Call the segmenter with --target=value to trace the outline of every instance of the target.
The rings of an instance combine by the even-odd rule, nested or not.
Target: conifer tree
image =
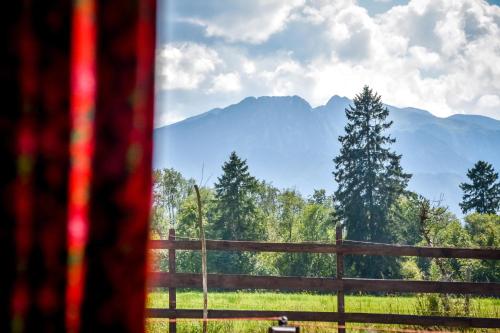
[[[404,192],[411,175],[404,172],[400,164],[401,156],[390,150],[390,146],[396,140],[386,133],[393,122],[386,119],[389,114],[388,110],[381,101],[381,97],[366,85],[360,94],[356,95],[353,101],[354,106],[350,105],[346,110],[347,124],[345,128],[345,135],[338,137],[341,144],[340,154],[334,160],[336,168],[334,174],[338,187],[335,194],[337,216],[344,222],[348,239],[361,241],[388,242],[392,241],[388,227],[388,210],[400,194]],[[370,277],[395,274],[388,265],[381,266],[376,263],[377,259],[373,258],[368,260],[357,260],[353,262],[355,274]]]
[[[489,214],[495,214],[500,208],[500,183],[497,182],[498,178],[498,173],[496,173],[491,164],[484,161],[478,161],[473,168],[468,170],[467,176],[473,183],[462,183],[459,185],[464,193],[460,206],[464,214],[472,210],[478,213]]]
[[[256,209],[254,201],[252,199],[252,195],[257,189],[257,181],[254,177],[250,175],[246,161],[239,158],[235,152],[232,152],[227,162],[225,162],[222,168],[223,172],[215,185],[215,192],[217,216],[214,227],[219,233],[217,236],[223,239],[231,239],[235,240],[248,239],[252,239],[256,231],[252,224]]]
[[[252,240],[259,239],[262,235],[256,216],[257,208],[256,208],[253,196],[257,190],[258,184],[257,180],[250,174],[245,160],[241,160],[234,151],[232,152],[228,161],[223,164],[223,173],[219,178],[215,185],[216,215],[213,225],[213,229],[214,234],[217,238],[230,240]],[[219,272],[228,273],[244,273],[251,267],[254,256],[247,253],[226,252],[213,256],[215,261],[213,264]]]

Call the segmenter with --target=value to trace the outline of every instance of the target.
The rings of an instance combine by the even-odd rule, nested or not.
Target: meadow
[[[240,291],[236,292],[209,292],[209,309],[265,310],[311,311],[320,312],[336,311],[336,297],[332,295],[297,293],[256,292]],[[394,314],[419,314],[420,300],[418,296],[395,296],[347,295],[345,299],[345,312],[387,313]],[[267,328],[276,323],[269,321],[222,321],[208,323],[209,332],[220,333],[267,332]],[[470,305],[471,311],[470,316],[500,318],[500,298],[473,298]],[[202,293],[195,291],[182,291],[177,293],[177,309],[202,309]],[[347,324],[348,332],[387,330],[422,329],[422,328],[368,324],[354,324]],[[336,332],[335,323],[298,323],[301,327],[301,332],[313,333]],[[148,294],[147,307],[152,308],[168,308],[168,291],[156,291]],[[168,320],[162,319],[147,319],[147,333],[168,332]],[[197,321],[180,320],[177,325],[177,332],[182,333],[201,332],[201,323]],[[349,327],[370,327],[372,330],[349,329]],[[494,330],[474,330],[484,332],[494,332]],[[446,328],[448,332],[454,330]]]

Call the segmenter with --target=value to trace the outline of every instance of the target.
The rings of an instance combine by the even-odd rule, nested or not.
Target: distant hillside
[[[222,164],[233,150],[247,160],[252,174],[271,183],[280,188],[295,187],[304,195],[312,194],[313,189],[324,188],[331,192],[336,188],[332,174],[334,166],[332,160],[339,152],[338,136],[342,134],[345,123],[344,108],[352,102],[344,97],[334,96],[323,106],[312,108],[307,101],[297,96],[275,97],[249,97],[238,103],[222,109],[218,108],[174,124],[156,129],[154,133],[154,168],[172,167],[182,172],[185,176],[200,179],[203,167],[205,180],[210,177],[209,183],[213,183],[220,174]],[[465,179],[466,172],[479,158],[492,163],[496,170],[500,171],[500,121],[486,117],[467,115],[456,115],[446,118],[439,118],[426,111],[413,108],[399,108],[388,106],[393,124],[391,131],[397,141],[392,148],[403,155],[402,164],[406,171],[414,174],[409,188],[431,199],[438,199],[443,195],[444,201],[456,215],[461,215],[458,204],[462,196],[458,184]]]

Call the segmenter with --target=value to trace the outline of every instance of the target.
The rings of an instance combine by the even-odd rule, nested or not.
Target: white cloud
[[[212,87],[206,92],[211,93],[217,93],[221,92],[223,93],[232,92],[236,92],[241,90],[241,86],[240,77],[237,72],[232,72],[230,73],[220,74],[214,77]]]
[[[489,115],[500,119],[500,8],[478,0],[449,1],[441,0],[413,0],[404,6],[396,6],[384,13],[374,16],[351,0],[332,1],[326,0],[286,1],[237,2],[241,10],[229,18],[215,17],[203,23],[207,33],[223,37],[227,41],[242,41],[250,44],[215,43],[210,47],[192,43],[168,44],[159,51],[160,89],[193,89],[193,96],[211,98],[204,109],[186,111],[186,116],[218,106],[224,106],[228,95],[234,99],[262,95],[301,95],[314,106],[323,104],[334,94],[352,97],[359,92],[364,84],[368,84],[381,94],[384,102],[398,106],[411,106],[426,109],[439,116],[447,116],[453,113],[469,113]],[[325,44],[325,49],[299,60],[293,51],[284,49],[282,44],[274,49],[268,44],[265,53],[255,49],[253,44],[266,40],[274,33],[286,28],[289,22],[317,27],[322,35],[306,36]],[[189,108],[187,102],[178,108],[178,115]]]
[[[232,0],[224,3],[224,6],[217,7],[218,14],[208,17],[194,17],[184,18],[185,21],[204,27],[207,36],[221,37],[230,42],[237,42],[260,43],[265,41],[272,35],[284,29],[287,22],[291,19],[293,10],[303,5],[305,0]]]
[[[216,51],[195,43],[180,43],[176,44],[166,44],[158,51],[156,64],[157,68],[157,83],[160,89],[168,90],[177,89],[181,89],[190,90],[198,88],[208,75],[216,70],[217,66],[221,64],[221,59]]]
[[[477,103],[479,107],[484,108],[499,108],[499,113],[500,111],[500,97],[497,95],[489,94],[491,95],[484,95],[480,97]]]
[[[279,96],[284,95],[304,95],[308,93],[305,90],[307,86],[307,73],[299,63],[293,60],[287,55],[282,58],[281,63],[269,66],[269,64],[265,70],[259,72],[260,82],[264,85],[271,95],[275,95]],[[265,65],[263,62],[261,66]]]
[[[439,66],[440,62],[440,56],[438,53],[427,50],[425,47],[419,46],[412,46],[408,49],[409,57],[410,55],[409,61],[414,60],[413,65],[418,68],[422,69],[426,69],[435,67]]]
[[[255,63],[249,60],[247,60],[243,62],[243,69],[244,73],[248,74],[252,74],[255,73],[256,70]]]

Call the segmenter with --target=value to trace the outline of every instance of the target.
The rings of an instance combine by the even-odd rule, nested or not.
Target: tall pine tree
[[[257,180],[250,174],[245,160],[241,160],[234,151],[232,152],[228,160],[222,167],[223,173],[215,184],[216,216],[212,226],[212,234],[220,239],[237,240],[248,240],[257,239],[262,236],[263,232],[260,227],[256,215],[257,210],[253,197],[257,190],[258,184]],[[228,252],[217,254],[213,256],[213,264],[216,268],[218,272],[227,273],[247,273],[253,265],[254,256],[248,253]]]
[[[340,154],[334,160],[336,168],[334,174],[338,187],[335,193],[337,215],[344,221],[348,239],[361,241],[384,242],[392,241],[390,230],[388,230],[388,212],[390,207],[406,187],[411,175],[404,172],[400,164],[401,156],[390,150],[390,145],[394,143],[396,139],[385,133],[393,123],[386,119],[389,114],[388,110],[381,101],[381,97],[366,86],[360,94],[356,95],[353,101],[354,106],[350,105],[345,111],[347,119],[344,136],[338,137],[341,144]],[[396,275],[395,261],[391,265],[379,263],[376,257],[371,258],[352,261],[348,259],[346,263],[351,266],[354,274],[369,277]]]
[[[496,173],[491,164],[484,161],[478,161],[473,168],[468,170],[467,176],[473,183],[462,183],[459,185],[464,193],[460,206],[464,214],[472,210],[478,213],[489,214],[495,214],[500,208],[500,183],[497,182],[498,178],[498,173]]]

